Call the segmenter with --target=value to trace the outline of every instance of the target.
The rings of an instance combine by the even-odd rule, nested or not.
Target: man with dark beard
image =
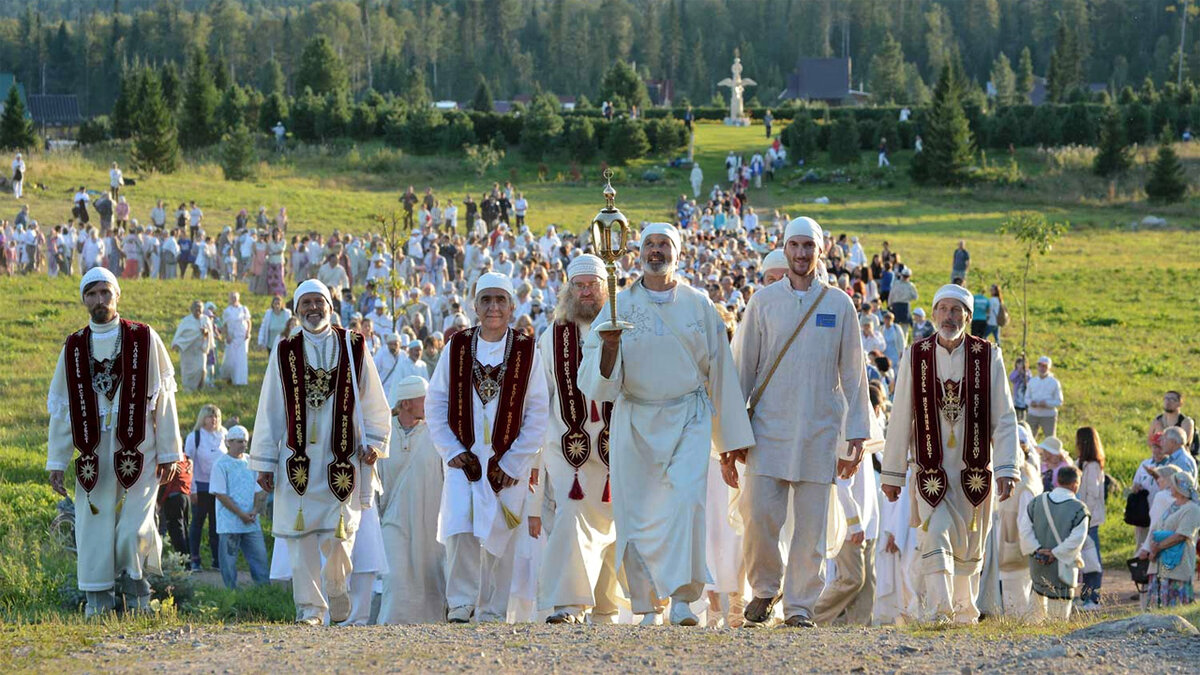
[[[146,325],[123,320],[116,312],[121,290],[114,274],[100,266],[86,272],[80,283],[81,298],[89,313],[90,324],[67,338],[50,386],[47,404],[50,415],[47,468],[52,489],[66,497],[65,472],[75,450],[75,481],[77,570],[78,588],[86,594],[85,615],[90,617],[123,606],[127,610],[148,610],[151,590],[147,577],[160,573],[161,541],[153,518],[158,484],[170,480],[182,455],[174,395],[176,387],[170,356],[156,332]]]
[[[584,396],[577,383],[583,341],[591,331],[591,324],[605,304],[607,274],[601,259],[587,254],[575,258],[567,268],[568,281],[558,299],[554,323],[543,333],[538,343],[550,396],[550,413],[543,453],[543,472],[538,487],[549,489],[556,507],[546,526],[548,537],[538,587],[538,609],[553,610],[547,623],[584,623],[588,611],[593,622],[612,622],[616,615],[615,533],[608,480],[608,428],[613,404],[593,401]],[[530,509],[529,536],[538,537],[543,526],[540,499],[533,499]]]

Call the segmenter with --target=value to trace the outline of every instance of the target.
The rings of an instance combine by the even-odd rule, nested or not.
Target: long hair
[[[1078,462],[1081,466],[1085,462],[1096,462],[1103,469],[1106,461],[1100,438],[1097,431],[1092,427],[1088,426],[1079,428],[1076,433],[1076,448],[1078,456]]]
[[[198,412],[195,424],[192,431],[194,432],[201,429],[205,418],[213,415],[216,419],[218,427],[221,425],[222,416],[219,408],[214,404],[209,403],[202,406]]]
[[[561,287],[554,310],[553,318],[558,321],[575,320],[579,315],[579,300],[577,291],[571,281],[566,281]],[[603,310],[608,299],[606,282],[602,281],[599,296],[599,311]]]

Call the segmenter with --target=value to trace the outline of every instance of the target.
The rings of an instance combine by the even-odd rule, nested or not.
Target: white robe
[[[357,531],[361,507],[360,489],[365,467],[356,467],[356,490],[344,503],[340,502],[328,488],[327,467],[333,460],[331,441],[336,396],[331,395],[319,409],[308,406],[306,418],[312,431],[307,448],[310,465],[309,486],[304,496],[298,495],[287,480],[286,461],[292,454],[286,446],[286,423],[283,387],[278,361],[279,349],[271,352],[264,378],[257,411],[249,461],[251,469],[257,472],[274,472],[276,485],[273,515],[273,534],[277,537],[293,538],[316,532],[333,532],[341,515],[348,535]],[[364,355],[359,381],[358,404],[361,408],[364,429],[359,430],[363,445],[373,447],[381,457],[386,456],[388,448],[390,410],[372,360]],[[315,338],[332,356],[346,347],[343,339],[333,350],[323,341],[336,339],[330,329]],[[317,349],[309,332],[304,331],[306,361],[318,363]],[[298,531],[295,527],[297,513],[302,506],[305,529]]]
[[[437,540],[445,545],[453,535],[469,533],[478,538],[486,551],[495,556],[503,556],[513,533],[506,523],[501,504],[523,520],[529,475],[543,440],[548,416],[548,396],[545,378],[538,375],[542,372],[541,359],[535,349],[520,431],[507,452],[499,461],[500,469],[518,481],[517,485],[495,493],[486,477],[486,467],[494,452],[489,441],[500,398],[494,398],[484,407],[476,393],[472,393],[474,432],[474,444],[468,450],[458,441],[448,423],[450,383],[449,345],[442,353],[430,383],[426,404],[427,419],[434,444],[445,463],[467,450],[475,454],[485,471],[484,477],[474,482],[468,481],[462,469],[446,469],[440,511]],[[479,338],[477,358],[484,365],[496,365],[503,361],[505,341],[491,343]],[[485,437],[484,425],[490,426]]]
[[[544,489],[548,483],[555,505],[551,523],[543,522],[546,544],[538,587],[538,609],[549,610],[566,606],[609,609],[614,598],[596,598],[596,590],[611,592],[615,591],[610,582],[597,589],[603,573],[607,583],[615,572],[615,532],[612,504],[601,501],[609,470],[599,456],[600,434],[604,426],[603,421],[591,422],[590,410],[593,402],[584,398],[586,421],[583,428],[590,441],[590,455],[577,472],[563,455],[562,438],[567,431],[560,405],[554,355],[554,330],[546,330],[537,343],[544,369],[539,375],[545,378],[549,393],[549,419],[542,458],[543,467],[539,485]],[[578,501],[569,497],[577,475],[584,497]],[[542,499],[535,497],[530,507],[530,515],[542,516]],[[579,337],[581,346],[591,330],[590,324],[579,324]],[[597,411],[602,413],[601,403],[596,402]]]
[[[393,354],[390,349],[380,349],[374,356],[375,367],[379,374],[384,391],[389,393],[393,382],[403,378],[403,362],[410,360],[403,350]]]
[[[678,590],[712,581],[705,564],[705,508],[709,452],[715,446],[719,453],[752,446],[754,442],[724,325],[710,300],[699,291],[680,283],[672,290],[673,299],[658,306],[640,281],[616,296],[619,318],[633,325],[623,333],[616,363],[608,378],[600,373],[601,345],[595,326],[609,319],[607,308],[599,315],[585,344],[578,385],[587,397],[600,401],[615,401],[610,428],[610,472],[619,566],[623,563],[626,549],[631,543],[648,570],[657,596],[666,598]]]
[[[181,320],[175,332],[171,347],[179,349],[180,369],[180,377],[184,391],[194,391],[200,389],[204,383],[207,353],[215,347],[215,332],[211,319],[202,314],[199,319],[190,313]]]
[[[268,309],[265,313],[260,325],[257,342],[260,347],[273,350],[278,340],[284,337],[283,332],[292,315],[291,311],[285,308],[278,312]]]
[[[907,486],[903,487],[899,498],[895,503],[883,499],[880,504],[880,533],[875,555],[876,573],[875,597],[873,625],[902,624],[920,616],[914,583],[910,572],[918,555],[918,531],[910,525],[911,501]],[[885,550],[890,536],[899,550],[890,554]]]
[[[144,458],[141,476],[129,491],[123,491],[116,478],[112,455],[120,448],[114,432],[102,430],[97,450],[99,475],[89,500],[99,511],[93,515],[87,505],[89,496],[76,480],[73,498],[76,504],[75,531],[78,556],[77,577],[79,590],[103,591],[113,588],[116,578],[124,573],[134,580],[161,573],[160,557],[161,541],[155,524],[155,505],[158,489],[156,466],[182,460],[181,441],[175,403],[176,382],[170,356],[156,332],[151,329],[150,356],[145,362],[148,397],[145,436],[138,448]],[[46,400],[49,418],[47,471],[66,471],[76,453],[71,428],[65,353],[61,351]],[[118,325],[115,321],[104,325],[92,324],[92,353],[104,361],[114,350]],[[120,401],[121,391],[119,386],[111,402],[98,395],[99,413],[103,417]],[[117,509],[122,493],[126,493],[123,505]],[[70,486],[73,477],[67,476],[63,484]]]
[[[248,308],[243,305],[227,307],[222,314],[223,332],[226,342],[222,367],[223,376],[229,378],[233,385],[243,386],[248,384],[248,353],[249,337],[251,333],[251,316]]]
[[[389,453],[376,466],[383,488],[379,503],[385,554],[389,562],[389,573],[383,576],[383,593],[378,620],[378,624],[441,623],[446,617],[445,573],[445,553],[443,545],[437,541],[437,526],[443,482],[443,465],[430,436],[428,426],[422,421],[406,432],[393,418]]]

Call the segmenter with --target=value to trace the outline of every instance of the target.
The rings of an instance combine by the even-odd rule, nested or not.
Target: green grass
[[[831,231],[859,234],[869,252],[877,251],[885,238],[914,270],[923,305],[948,277],[952,248],[964,237],[972,254],[971,287],[1000,282],[1014,317],[1004,336],[1008,362],[1020,341],[1020,247],[996,231],[1008,212],[1032,207],[1073,226],[1047,258],[1037,260],[1029,288],[1029,352],[1053,355],[1065,395],[1059,432],[1071,450],[1074,428],[1088,424],[1099,428],[1113,473],[1126,481],[1145,454],[1144,433],[1167,388],[1185,391],[1187,412],[1198,413],[1200,345],[1200,239],[1194,215],[1196,200],[1164,209],[1144,205],[1131,178],[1109,195],[1107,184],[1079,171],[1057,169],[1032,150],[1017,155],[1029,178],[1023,188],[919,189],[906,176],[908,153],[895,153],[892,171],[861,170],[866,180],[850,184],[789,184],[785,177],[751,194],[752,203],[767,219],[771,210],[814,217]],[[408,183],[460,201],[467,190],[477,197],[495,181],[512,180],[531,202],[530,223],[537,230],[553,223],[578,233],[602,205],[598,160],[583,168],[585,184],[569,184],[570,161],[547,161],[549,181],[537,183],[537,166],[511,153],[500,168],[480,179],[469,173],[456,158],[407,156],[377,145],[305,149],[264,161],[255,182],[226,183],[210,157],[194,158],[176,175],[143,177],[125,191],[135,216],[145,220],[155,199],[166,198],[170,207],[193,198],[202,205],[210,233],[231,222],[238,209],[287,205],[293,231],[373,230],[372,215],[398,208],[397,196]],[[46,390],[63,338],[87,319],[78,302],[76,281],[38,276],[0,279],[0,310],[10,319],[0,331],[0,606],[0,618],[11,623],[2,636],[62,633],[70,645],[76,619],[59,609],[57,590],[73,580],[73,560],[50,547],[45,536],[56,499],[45,481]],[[127,149],[116,145],[78,153],[30,158],[27,184],[44,183],[47,190],[28,189],[28,203],[43,225],[66,220],[74,187],[106,185],[108,161],[127,161]],[[167,342],[193,298],[224,303],[225,294],[239,284],[189,281],[125,281],[121,314],[153,325]],[[691,192],[686,169],[668,169],[662,182],[647,184],[638,178],[647,167],[665,165],[663,160],[641,160],[619,172],[617,203],[632,221],[670,219],[677,195]],[[189,430],[199,407],[210,400],[251,428],[266,354],[251,352],[251,386],[179,394],[180,425]],[[697,132],[696,155],[705,175],[705,190],[724,178],[723,157],[732,149],[748,155],[765,144],[760,129],[701,125]],[[1120,522],[1121,504],[1113,500],[1101,535],[1107,563],[1117,564],[1132,551],[1130,529]],[[1132,232],[1127,225],[1147,214],[1165,215],[1173,221],[1171,230]],[[244,296],[257,321],[269,303],[266,297]],[[1189,171],[1195,173],[1199,157],[1189,148],[1182,152]],[[0,196],[0,215],[17,211],[10,198]],[[212,620],[235,620],[240,614],[217,611]],[[820,195],[830,197],[830,204],[809,203]]]

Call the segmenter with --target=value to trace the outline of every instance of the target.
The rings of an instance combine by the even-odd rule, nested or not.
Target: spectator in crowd
[[[1198,494],[1195,476],[1182,471],[1173,474],[1169,479],[1169,489],[1173,500],[1148,536],[1144,549],[1145,556],[1155,562],[1155,578],[1149,590],[1152,599],[1160,606],[1171,607],[1190,604],[1195,601],[1193,582],[1197,565],[1197,533],[1200,528],[1200,494]]]
[[[1058,471],[1063,467],[1074,465],[1070,457],[1064,449],[1062,443],[1057,437],[1050,436],[1043,439],[1038,446],[1040,452],[1042,472],[1043,491],[1048,492],[1059,485]]]
[[[965,283],[970,267],[970,255],[966,247],[965,240],[960,240],[953,254],[951,281],[954,283]]]
[[[1075,590],[1078,583],[1078,569],[1082,564],[1082,552],[1087,536],[1089,517],[1088,508],[1075,497],[1079,484],[1079,473],[1074,467],[1063,467],[1060,471],[1060,484],[1052,490],[1036,497],[1020,516],[1019,523],[1023,551],[1030,555],[1030,575],[1036,597],[1034,601],[1034,616],[1042,620],[1065,621],[1069,619]]]
[[[1077,495],[1091,514],[1087,535],[1094,545],[1098,557],[1100,552],[1099,527],[1105,522],[1106,516],[1105,467],[1106,459],[1098,432],[1092,427],[1082,427],[1077,430],[1075,440],[1077,461],[1080,474],[1080,484]],[[1097,572],[1087,572],[1083,573],[1081,593],[1082,611],[1099,609],[1102,580],[1102,571]]]
[[[120,190],[124,185],[124,180],[122,172],[117,162],[112,162],[109,174],[110,196],[112,200],[118,200]]]
[[[921,339],[927,338],[935,333],[937,329],[932,323],[926,319],[926,314],[923,308],[917,307],[913,312],[914,322],[912,336],[914,342]]]
[[[985,337],[993,337],[997,345],[1001,345],[1001,328],[1000,323],[1002,310],[1004,306],[1001,290],[998,285],[994,284],[990,288],[990,295],[987,299],[986,307],[987,311]]]
[[[228,430],[225,440],[228,453],[218,458],[212,468],[209,491],[216,501],[216,528],[220,541],[219,550],[221,575],[226,588],[237,589],[237,563],[239,550],[245,558],[255,584],[268,584],[269,565],[262,531],[257,515],[264,510],[268,496],[256,482],[256,474],[250,468],[245,454],[249,438],[248,429],[238,424]]]
[[[1026,391],[1026,399],[1028,407],[1027,418],[1033,431],[1044,436],[1055,436],[1058,410],[1063,405],[1063,395],[1060,383],[1051,372],[1052,362],[1050,356],[1042,355],[1037,362],[1037,375],[1029,380]]]
[[[1014,407],[1019,421],[1025,421],[1028,407],[1027,398],[1027,388],[1032,375],[1026,364],[1024,356],[1018,356],[1014,361],[1014,366],[1009,375],[1009,379]]]
[[[158,501],[160,534],[166,535],[175,552],[190,559],[191,551],[189,543],[190,497],[193,474],[193,465],[190,459],[185,456],[177,465],[177,470],[168,482],[160,486]]]
[[[201,570],[201,543],[205,522],[208,524],[209,549],[213,568],[220,568],[219,537],[215,515],[215,499],[209,488],[213,469],[219,459],[227,453],[225,442],[226,433],[221,424],[221,411],[215,404],[206,404],[200,408],[195,426],[184,442],[184,453],[192,461],[193,473],[190,498],[193,515],[190,525],[189,540],[191,559],[191,571],[196,572]]]
[[[1153,419],[1147,437],[1148,445],[1151,438],[1171,427],[1179,427],[1184,431],[1186,440],[1184,444],[1194,456],[1196,455],[1195,432],[1195,421],[1180,410],[1183,398],[1180,392],[1172,390],[1165,392],[1163,400],[1163,412]]]

